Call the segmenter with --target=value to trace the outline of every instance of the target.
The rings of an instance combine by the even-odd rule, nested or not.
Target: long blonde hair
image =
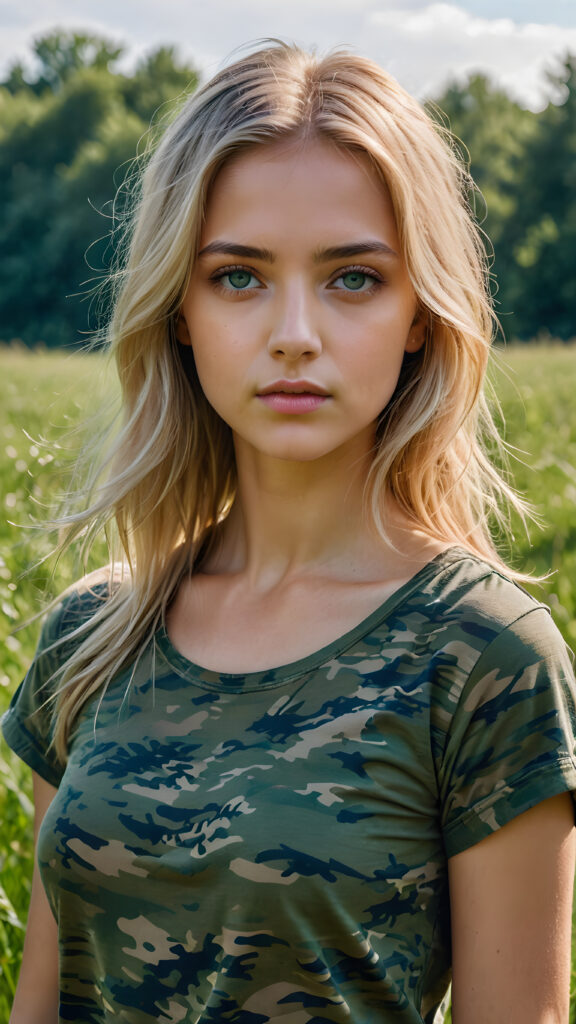
[[[71,726],[82,705],[124,668],[133,664],[152,639],[184,573],[196,570],[210,548],[218,524],[235,501],[236,474],[231,432],[209,405],[197,381],[192,358],[186,366],[175,333],[175,324],[198,246],[203,217],[213,181],[224,164],[239,152],[295,137],[328,139],[343,149],[366,153],[391,194],[402,249],[428,332],[423,349],[405,359],[398,387],[379,424],[377,449],[367,484],[367,503],[376,527],[385,535],[384,498],[391,494],[409,519],[436,540],[463,545],[495,565],[503,566],[490,537],[488,521],[512,503],[522,513],[521,503],[485,456],[481,438],[496,436],[483,395],[483,384],[494,327],[483,244],[465,198],[471,182],[442,131],[388,73],[369,60],[339,50],[321,58],[290,45],[275,42],[222,70],[186,102],[149,159],[133,211],[127,257],[119,277],[108,335],[120,378],[124,416],[104,478],[100,467],[92,476],[86,508],[67,515],[68,540],[114,526],[125,568],[124,583],[113,588],[89,623],[77,628],[77,648],[61,668],[54,704],[56,753],[64,760]]]

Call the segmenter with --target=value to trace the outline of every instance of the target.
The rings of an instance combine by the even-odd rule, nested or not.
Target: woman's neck
[[[220,542],[202,570],[209,573],[232,573],[242,575],[251,589],[265,591],[294,577],[318,575],[353,582],[374,579],[407,571],[434,556],[442,547],[404,523],[391,505],[388,518],[391,544],[387,544],[371,524],[366,513],[364,493],[371,457],[366,451],[339,450],[320,460],[300,462],[268,458],[240,444],[237,448],[238,488],[236,502],[222,527]]]

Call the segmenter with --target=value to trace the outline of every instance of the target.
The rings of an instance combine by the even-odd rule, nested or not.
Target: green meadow
[[[41,611],[48,590],[54,593],[70,582],[80,570],[71,558],[55,565],[50,554],[56,535],[38,527],[70,484],[71,466],[84,432],[96,429],[90,420],[114,395],[114,381],[101,356],[0,349],[0,490],[3,514],[0,518],[0,712],[4,709],[31,659],[38,632],[38,621],[21,625]],[[515,567],[547,579],[529,587],[538,598],[547,602],[569,645],[576,647],[576,347],[530,345],[497,351],[492,376],[493,389],[504,415],[511,480],[529,499],[541,523],[530,527],[529,538],[520,523],[512,522],[514,540],[505,552]],[[21,954],[32,864],[31,793],[29,771],[0,744],[0,1021],[7,1021]],[[573,961],[573,1000],[570,1022],[576,1024],[576,949]]]

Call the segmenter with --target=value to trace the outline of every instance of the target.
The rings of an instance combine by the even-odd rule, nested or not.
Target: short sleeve
[[[75,631],[89,620],[108,597],[109,589],[108,584],[88,585],[84,584],[69,592],[47,617],[44,623],[36,652],[28,673],[16,692],[0,723],[5,740],[15,753],[46,781],[57,787],[63,774],[65,766],[57,757],[51,745],[53,735],[52,700],[59,670],[86,634],[75,635]]]
[[[51,712],[49,701],[53,691],[53,676],[60,662],[58,647],[54,648],[61,634],[64,605],[60,604],[47,618],[42,629],[37,649],[29,671],[15,693],[7,710],[1,720],[2,732],[7,743],[18,756],[43,778],[54,786],[58,786],[64,768],[49,748],[52,737]]]
[[[569,652],[547,609],[536,605],[496,635],[480,656],[463,688],[449,726],[442,754],[437,767],[443,836],[447,855],[451,856],[473,845],[515,817],[550,796],[576,791],[576,686]]]

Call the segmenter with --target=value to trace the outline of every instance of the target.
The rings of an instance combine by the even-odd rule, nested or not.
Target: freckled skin
[[[405,350],[419,349],[424,336],[416,317],[416,298],[400,248],[391,199],[364,157],[354,156],[318,140],[303,147],[277,145],[247,152],[222,170],[212,190],[199,252],[220,239],[269,251],[275,260],[213,253],[198,258],[182,308],[180,339],[191,343],[201,384],[210,402],[234,432],[237,449],[246,446],[265,455],[287,460],[315,460],[347,447],[354,457],[367,452],[373,444],[375,421],[395,390]],[[328,392],[328,399],[302,415],[287,415],[257,397],[261,390],[279,379],[311,381]],[[393,252],[371,252],[317,262],[317,250],[369,240],[384,244]]]

